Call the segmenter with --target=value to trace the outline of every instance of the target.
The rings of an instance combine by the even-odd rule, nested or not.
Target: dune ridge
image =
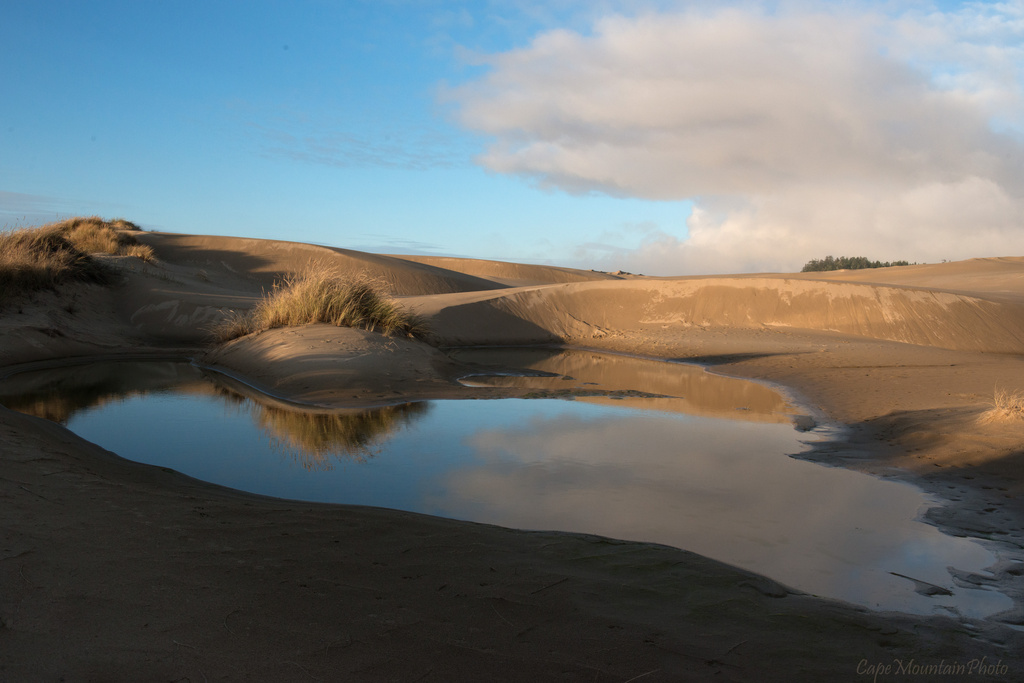
[[[342,249],[267,240],[140,232],[139,239],[168,264],[190,264],[220,271],[234,292],[205,292],[194,284],[157,302],[151,290],[135,298],[134,310],[128,311],[132,321],[181,340],[201,322],[208,323],[231,308],[246,307],[283,275],[300,270],[312,260],[326,259],[341,271],[360,272],[387,282],[393,294],[403,297],[414,310],[430,320],[435,342],[446,345],[571,342],[676,329],[712,329],[731,330],[789,329],[845,335],[955,350],[1014,353],[1024,348],[1024,258],[1006,257],[917,266],[807,274],[623,279],[613,275],[555,267],[442,257],[383,256]],[[509,286],[524,281],[540,284]]]
[[[823,282],[790,278],[723,278],[599,282],[516,289],[471,296],[454,295],[415,299],[416,310],[430,319],[439,342],[450,345],[499,343],[503,339],[521,343],[582,340],[676,328],[768,329],[785,328],[834,333],[948,349],[1012,353],[1024,349],[1024,307],[960,293],[865,283]]]
[[[1024,388],[1024,259],[1012,257],[864,272],[626,279],[565,269],[478,261],[399,258],[280,241],[139,232],[138,240],[153,247],[156,261],[103,256],[122,276],[119,285],[90,284],[37,293],[0,314],[0,375],[32,363],[44,368],[71,358],[187,358],[224,374],[223,384],[275,410],[271,422],[315,446],[318,435],[312,408],[330,408],[343,421],[363,407],[427,399],[500,396],[504,389],[466,389],[455,382],[469,367],[431,344],[320,324],[270,330],[209,349],[207,326],[254,305],[276,280],[317,258],[388,281],[402,303],[429,317],[435,345],[508,345],[557,341],[714,365],[720,373],[783,384],[822,414],[850,426],[846,436],[822,444],[812,456],[825,463],[906,478],[935,494],[937,503],[923,517],[953,533],[997,541],[1001,559],[990,575],[957,578],[992,585],[1016,598],[1015,610],[968,624],[950,615],[919,617],[880,613],[793,592],[773,581],[680,550],[571,534],[523,532],[370,508],[300,504],[220,489],[166,470],[123,461],[54,424],[0,408],[7,535],[0,579],[18,589],[0,593],[0,678],[90,680],[253,678],[373,680],[416,677],[425,680],[499,680],[511,669],[532,680],[830,680],[854,676],[859,662],[989,660],[1006,662],[1010,674],[983,677],[1002,681],[1024,670],[1022,636],[1003,624],[1024,625],[1024,464],[1019,421],[980,422],[996,386]],[[699,391],[693,383],[646,383],[673,395]]]
[[[829,281],[864,282],[955,291],[966,291],[992,298],[1020,302],[1024,293],[1024,257],[987,257],[935,264],[920,264],[897,267],[795,274],[793,277]]]
[[[471,275],[513,286],[527,286],[545,284],[610,280],[621,280],[620,276],[604,272],[583,270],[554,266],[527,264],[481,259],[411,255],[397,255],[393,257],[410,262],[424,264]]]
[[[618,339],[641,342],[649,337],[710,331],[725,333],[790,330],[896,342],[952,350],[1017,353],[1024,349],[1024,257],[1007,257],[905,267],[819,273],[665,278],[629,277],[546,266],[436,257],[393,257],[284,241],[137,231],[136,239],[155,250],[155,263],[117,262],[125,282],[112,290],[82,288],[65,308],[89,311],[95,325],[51,311],[45,319],[10,321],[18,329],[5,337],[13,362],[35,360],[77,345],[81,354],[92,339],[108,350],[127,334],[148,345],[194,345],[209,342],[212,328],[233,312],[249,310],[277,281],[317,260],[325,260],[343,272],[363,273],[387,283],[392,293],[428,320],[433,332],[432,343],[441,345],[518,344],[564,342],[581,344]],[[74,322],[72,333],[59,337],[64,322]],[[542,284],[511,287],[508,282],[528,280]],[[54,317],[68,319],[55,326]]]
[[[224,269],[237,274],[242,273],[268,287],[284,275],[302,270],[312,260],[324,260],[341,270],[366,273],[387,283],[393,294],[400,295],[430,294],[498,289],[506,287],[499,282],[433,266],[386,256],[333,247],[274,240],[165,233],[139,233],[138,240],[153,247],[158,258],[176,263],[189,263]]]

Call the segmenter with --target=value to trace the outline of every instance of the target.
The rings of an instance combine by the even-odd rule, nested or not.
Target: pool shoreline
[[[215,384],[222,384],[257,404],[291,412],[318,414],[361,414],[373,409],[410,403],[411,399],[382,404],[375,404],[355,406],[350,403],[343,407],[333,407],[329,405],[292,401],[280,396],[265,394],[258,386],[248,383],[235,372],[214,368],[197,361],[198,354],[181,354],[173,355],[162,352],[153,354],[139,353],[120,357],[115,361],[110,356],[93,358],[57,359],[48,363],[35,363],[29,368],[9,369],[4,376],[8,378],[20,372],[28,373],[34,370],[66,368],[77,366],[95,366],[101,359],[105,362],[127,362],[142,360],[157,361],[174,361],[189,364],[205,373],[213,373],[218,378]],[[546,344],[504,348],[514,354],[550,352],[556,355],[568,353],[585,353],[600,356],[618,356],[622,359],[649,362],[663,362],[697,368],[708,373],[713,372],[710,365],[661,359],[635,354],[607,352],[595,349]],[[826,458],[822,455],[832,456],[849,445],[834,438],[841,427],[831,424],[827,429],[822,429],[816,434],[818,438],[812,441],[803,441],[805,449],[799,452],[786,452],[793,458],[834,466],[838,464],[834,457]],[[547,378],[560,379],[561,375],[547,371],[522,369],[523,375],[501,370],[488,374],[486,365],[477,367],[472,373],[453,376],[455,381],[462,384],[460,380],[467,376],[512,376],[524,379],[523,387],[494,387],[499,389],[498,395],[489,394],[488,399],[513,398],[531,386],[531,382]],[[1005,566],[1017,556],[1005,544],[988,539],[985,545],[998,556],[997,562],[993,566]],[[801,409],[809,413],[811,409],[796,405],[793,399],[793,392],[786,392],[786,413],[794,428],[804,431],[797,418],[791,411]],[[455,400],[469,400],[479,397],[472,393],[473,387],[463,385],[462,395],[456,399],[457,394],[441,399],[420,396],[414,401]],[[978,574],[959,573],[964,576],[997,591],[1001,588],[998,580],[980,580]],[[460,352],[475,351],[479,355],[480,347],[449,347],[446,351],[457,356]],[[949,503],[932,493],[930,497],[929,509],[942,506]],[[580,395],[589,397],[605,395],[612,392],[603,392],[596,389]],[[924,514],[919,516],[920,521],[928,522],[941,529],[941,523],[933,522]],[[304,499],[285,496],[280,499],[304,504]],[[914,485],[912,478],[898,477],[904,482]],[[896,576],[913,579],[897,572],[888,572]],[[668,543],[670,547],[674,545],[685,548],[685,545]],[[880,478],[887,478],[876,473],[869,473]],[[822,438],[827,434],[833,438]],[[591,381],[583,384],[597,384]],[[917,490],[925,490],[915,486]],[[252,495],[267,495],[256,493]]]
[[[738,627],[736,622],[737,616],[722,615],[723,625],[728,624],[728,630],[739,635],[746,634],[748,642],[762,642],[764,647],[783,647],[782,642],[774,639],[782,638],[788,644],[798,631],[805,644],[799,647],[800,661],[814,661],[826,671],[835,671],[835,661],[848,662],[842,670],[855,666],[850,653],[874,653],[875,657],[891,657],[893,652],[905,652],[907,657],[918,656],[932,652],[936,658],[955,656],[958,651],[965,657],[981,652],[1007,660],[1004,646],[997,644],[1007,642],[1004,631],[1007,627],[990,618],[979,620],[952,619],[942,616],[924,617],[882,612],[864,612],[859,608],[839,602],[794,593],[783,585],[766,578],[708,560],[697,561],[697,556],[670,548],[646,543],[629,543],[582,534],[541,532],[521,532],[469,522],[456,522],[427,517],[431,524],[441,524],[447,529],[461,529],[460,533],[483,534],[479,539],[468,542],[472,545],[481,544],[483,536],[490,539],[487,543],[496,542],[507,551],[507,541],[500,538],[533,539],[526,544],[531,550],[523,548],[515,552],[525,553],[524,558],[539,552],[546,553],[551,544],[596,544],[599,548],[609,544],[614,548],[636,548],[639,553],[653,553],[659,557],[665,552],[670,557],[684,558],[669,561],[668,565],[700,567],[701,581],[708,580],[711,584],[720,583],[725,576],[733,577],[723,585],[731,586],[713,600],[716,605],[722,600],[734,601],[745,595],[741,600],[746,620],[751,613],[760,614],[764,611],[765,617],[757,617],[749,624],[753,631]],[[239,514],[248,519],[245,509],[252,509],[251,521],[239,522],[244,525],[256,524],[252,531],[246,531],[237,540],[249,538],[245,543],[249,547],[261,543],[252,534],[262,534],[263,523],[256,523],[268,513],[279,517],[282,524],[291,524],[289,515],[300,515],[300,519],[316,510],[322,510],[327,517],[322,523],[322,534],[331,528],[337,531],[340,520],[349,517],[357,518],[366,515],[381,521],[370,524],[375,527],[386,520],[391,520],[409,528],[408,533],[418,533],[411,530],[417,524],[411,521],[421,519],[422,515],[375,508],[362,508],[358,506],[301,503],[244,493],[193,480],[183,475],[174,474],[127,461],[123,461],[113,468],[117,471],[115,480],[120,479],[140,494],[150,497],[159,491],[157,498],[162,500],[162,511],[141,513],[148,516],[155,514],[157,519],[177,516],[176,509],[182,510],[181,492],[185,494],[185,500],[192,500],[191,509],[203,519],[210,514],[210,504],[225,511],[234,510],[231,514]],[[850,447],[844,450],[830,441],[811,450],[812,457],[820,457],[829,464],[857,469],[873,465],[881,446],[874,442],[866,430],[846,427],[849,440],[840,442]],[[660,596],[658,600],[659,606],[647,604],[642,616],[626,619],[628,630],[655,628],[662,634],[677,633],[676,637],[692,643],[700,640],[685,622],[679,622],[671,609],[665,611],[664,600],[687,600],[682,595],[670,599],[671,589],[660,583]],[[536,618],[565,620],[566,606],[556,601],[555,605],[534,605],[534,609],[541,609]],[[564,588],[565,583],[559,583],[565,575],[578,576],[570,565],[564,564],[573,553],[569,553],[560,560],[554,560],[561,569],[557,570],[560,574],[553,575],[549,583]],[[37,490],[35,486],[24,486],[23,493],[29,507],[36,507],[40,504],[49,507],[44,499],[37,496],[47,496],[43,489]],[[50,435],[45,440],[56,438],[57,442],[70,444],[70,453],[93,450],[84,444],[80,446],[73,445],[75,440],[66,435],[55,434],[49,429],[42,430]],[[874,650],[879,643],[862,641],[858,633],[890,632],[894,634],[886,639],[882,650]],[[602,601],[602,605],[592,604],[584,612],[589,615],[586,625],[580,623],[579,628],[591,628],[594,623],[601,623],[601,618],[595,619],[594,615],[605,612],[606,607],[602,606],[606,601]],[[452,375],[443,376],[442,382],[430,382],[425,393],[433,392],[447,394],[451,387],[448,383],[454,379]],[[814,636],[802,627],[795,632],[790,617],[780,616],[786,614],[800,614],[803,622],[813,625]],[[448,578],[438,577],[438,586],[450,585],[452,569],[439,557],[437,561],[438,568],[442,569]],[[766,627],[762,621],[769,613],[777,615],[773,619],[782,619],[790,625],[780,629],[779,625]],[[531,584],[531,589],[520,596],[517,601],[535,602],[530,595],[537,590],[546,591],[545,585]],[[589,589],[583,588],[583,594],[570,591],[575,609],[589,601],[584,597]],[[644,563],[628,562],[630,573],[649,576],[650,569],[643,569]],[[754,666],[761,670],[758,658],[751,659],[733,651],[730,658],[748,662],[747,667]],[[117,523],[113,523],[113,528],[100,524],[89,534],[116,534]],[[613,579],[618,588],[612,588],[612,584],[602,584],[601,592],[611,596],[624,588],[618,584],[619,579]],[[966,624],[973,635],[961,643],[953,634],[961,629]],[[732,376],[728,367],[723,368],[720,364],[703,364],[712,372]],[[391,531],[406,539],[403,548],[416,547],[419,542],[406,535],[406,531]],[[618,577],[620,569],[612,569],[620,564],[617,559],[612,565],[597,570],[600,576],[609,571]],[[56,546],[49,550],[37,545],[32,552],[47,555],[58,551]],[[82,358],[72,359],[56,359],[50,362],[57,365],[69,363],[82,362]],[[0,422],[7,427],[13,426],[7,415],[0,413]],[[170,556],[154,549],[156,559],[166,562]],[[156,576],[163,575],[165,570],[154,567],[149,570],[144,570],[143,574],[155,572]],[[906,634],[916,634],[903,645],[894,645]],[[780,611],[778,602],[782,597],[791,606]],[[209,571],[224,571],[228,568],[216,569],[220,564],[216,562],[207,567]],[[290,599],[310,610],[310,606],[293,595]],[[82,462],[77,468],[95,472],[95,468]],[[822,634],[826,634],[831,643],[827,644],[816,638]],[[49,486],[54,482],[44,473],[38,483],[49,481]],[[1000,580],[1005,579],[1012,582],[1015,576],[1005,572]],[[675,666],[689,667],[685,658],[677,661]],[[479,614],[474,618],[478,623],[489,618],[484,614]],[[292,609],[274,600],[286,614]],[[402,397],[407,400],[417,396],[415,390]],[[652,560],[656,566],[664,566],[665,559]],[[472,670],[476,673],[491,670],[486,666]],[[378,642],[365,631],[361,631],[370,642]],[[208,659],[203,667],[204,674],[211,670]],[[203,641],[211,644],[220,642],[220,635],[211,640]],[[251,587],[256,590],[262,583],[262,579],[258,579]],[[162,350],[150,356],[167,356],[166,350]],[[302,553],[296,547],[292,547],[288,554]],[[416,600],[422,601],[427,595],[416,593]],[[943,523],[938,519],[927,518],[931,524]],[[525,567],[517,565],[516,573],[527,571]],[[374,651],[383,652],[381,643],[374,646]],[[462,661],[458,655],[454,659],[446,655],[447,661]],[[835,653],[822,658],[820,653],[829,651]],[[685,580],[692,583],[698,580],[694,575]],[[189,534],[206,533],[194,528]],[[97,483],[110,478],[104,474]],[[124,577],[124,581],[131,585],[134,581]],[[854,447],[861,449],[857,455],[853,453]],[[611,642],[619,643],[623,642],[620,637]],[[373,551],[372,555],[380,556],[380,551]],[[617,550],[609,559],[619,556]],[[464,391],[464,387],[458,387],[454,391]],[[138,589],[129,588],[129,595]],[[192,359],[204,357],[197,353]],[[885,476],[887,470],[883,469],[880,476]],[[223,642],[213,647],[225,647]],[[638,636],[637,644],[645,638]],[[592,570],[588,569],[586,575],[591,576]],[[195,634],[194,629],[189,629],[189,634]],[[660,659],[650,662],[665,663]],[[82,588],[88,591],[96,591],[92,588]],[[414,595],[410,595],[405,599],[412,600]],[[619,598],[613,598],[611,602],[616,603]],[[632,557],[634,552],[629,550],[628,555]],[[165,609],[176,611],[168,605]],[[365,537],[360,543],[368,543]],[[497,599],[509,600],[508,596]],[[183,633],[182,638],[191,637]],[[907,474],[908,478],[913,479],[913,475]],[[951,528],[956,529],[954,520]],[[990,641],[995,645],[983,644]],[[293,409],[296,404],[289,402]],[[744,373],[734,373],[740,377]],[[363,572],[373,570],[368,567]],[[639,586],[627,590],[637,590]],[[671,665],[664,670],[672,670]],[[789,678],[780,676],[778,680]],[[548,611],[555,608],[554,614]],[[645,592],[651,587],[645,586]],[[348,409],[353,409],[350,402]],[[174,500],[168,501],[168,496]]]

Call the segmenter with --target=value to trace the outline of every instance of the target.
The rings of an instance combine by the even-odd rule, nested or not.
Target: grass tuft
[[[133,244],[122,248],[120,254],[125,256],[137,258],[147,263],[152,263],[156,260],[154,251],[150,246],[141,244]]]
[[[992,407],[984,413],[980,418],[982,422],[999,422],[1024,420],[1024,393],[997,388],[994,392]]]
[[[155,257],[151,248],[141,244],[127,231],[138,229],[134,224],[122,219],[107,221],[97,217],[70,219],[37,227],[0,231],[0,306],[19,295],[47,289],[53,289],[62,283],[72,281],[110,282],[110,274],[101,264],[90,258],[89,254],[102,253],[132,256],[151,262]]]
[[[306,269],[287,278],[247,314],[234,314],[214,329],[215,339],[222,342],[269,329],[319,323],[378,331],[388,336],[399,335],[415,338],[425,336],[427,328],[423,320],[403,308],[389,296],[383,283],[365,274],[352,275],[341,273],[334,268],[321,262],[311,262]]]
[[[155,258],[152,248],[142,244],[129,231],[139,231],[138,225],[122,219],[107,221],[94,216],[86,218],[75,218],[53,225],[65,231],[68,239],[79,249],[86,254],[99,253],[136,257],[151,263]]]

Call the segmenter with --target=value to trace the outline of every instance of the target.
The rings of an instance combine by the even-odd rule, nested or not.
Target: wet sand
[[[0,680],[682,680],[863,680],[873,666],[956,664],[970,680],[1010,680],[1024,672],[1020,606],[1024,520],[1020,422],[980,422],[996,387],[1024,388],[1019,321],[1024,319],[1019,260],[1002,259],[854,274],[855,285],[794,276],[669,280],[571,279],[571,273],[505,269],[486,285],[486,264],[469,263],[471,273],[393,258],[342,252],[353,268],[377,269],[433,324],[434,344],[555,342],[705,363],[716,372],[782,384],[825,418],[849,425],[843,439],[820,445],[810,457],[830,464],[906,479],[936,494],[938,505],[925,516],[946,531],[988,538],[1004,561],[988,579],[1018,598],[1018,611],[983,620],[884,614],[793,592],[770,580],[680,550],[573,534],[526,532],[371,508],[294,503],[235,492],[117,458],[47,421],[0,409],[5,523],[0,558]],[[252,304],[268,281],[324,248],[263,241],[143,234],[161,259],[156,265],[112,258],[126,282],[112,291],[91,287],[40,296],[0,315],[0,366],[53,362],[80,355],[184,354],[233,374],[240,382],[281,399],[341,407],[458,395],[462,367],[433,346],[322,326],[273,331],[208,353],[203,329],[229,309]],[[766,292],[769,303],[758,309],[747,290]],[[716,304],[694,306],[714,293]]]

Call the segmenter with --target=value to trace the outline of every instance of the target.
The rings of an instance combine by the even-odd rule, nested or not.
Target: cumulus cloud
[[[825,253],[922,260],[1024,252],[1024,109],[1020,86],[1024,68],[1024,2],[967,7],[953,14],[915,10],[895,16],[805,4],[772,13],[741,8],[609,17],[597,21],[589,34],[558,29],[537,35],[527,47],[489,56],[486,76],[452,90],[461,123],[493,140],[478,162],[496,172],[524,175],[544,187],[661,200],[696,200],[687,235],[652,234],[638,251],[616,255],[634,270],[664,273],[791,269]]]

